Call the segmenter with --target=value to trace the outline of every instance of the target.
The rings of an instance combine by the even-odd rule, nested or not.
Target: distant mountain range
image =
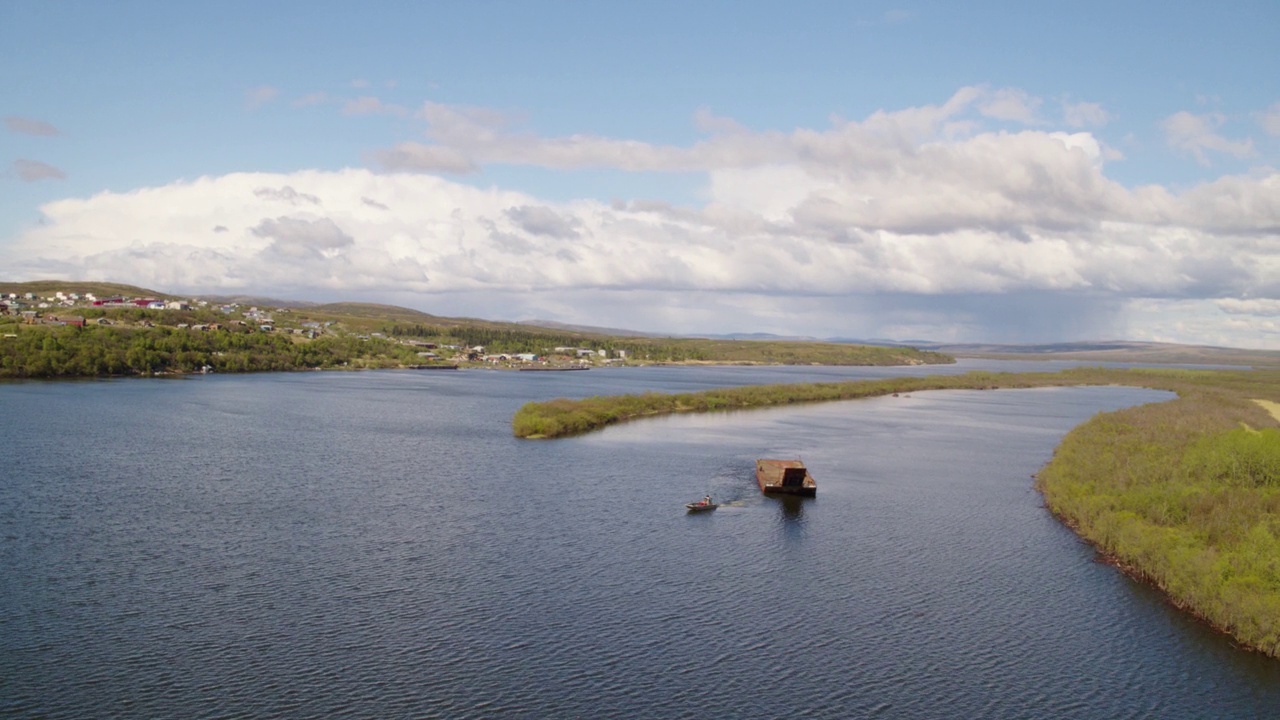
[[[1237,365],[1274,366],[1280,365],[1280,351],[1274,351],[1136,341],[1094,341],[1082,342],[1015,345],[1011,344],[945,343],[913,343],[912,347],[946,353],[958,357],[980,357],[1034,359],[1052,359],[1109,362],[1138,362],[1204,365]]]
[[[535,320],[519,321],[515,324],[578,333],[624,337],[675,337],[669,334],[646,332],[623,329],[571,324],[548,320]]]
[[[557,323],[551,321],[529,320],[522,324],[588,333],[622,336],[659,337],[692,337],[721,340],[818,342],[889,347],[906,347],[939,352],[959,357],[974,357],[1071,360],[1093,362],[1143,362],[1171,364],[1280,366],[1280,351],[1272,351],[1137,341],[1086,341],[1028,344],[980,343],[953,343],[924,340],[898,340],[878,338],[856,338],[799,336],[764,333],[742,333],[670,335]]]

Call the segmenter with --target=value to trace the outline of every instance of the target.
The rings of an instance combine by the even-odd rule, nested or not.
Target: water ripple
[[[914,397],[643,422],[557,443],[518,442],[509,436],[509,413],[533,393],[596,394],[668,382],[674,388],[779,378],[779,369],[652,370],[569,379],[494,373],[439,375],[393,373],[205,378],[190,382],[24,385],[3,395],[5,417],[47,417],[38,434],[24,424],[0,426],[11,442],[13,479],[0,492],[0,717],[654,718],[1259,717],[1280,704],[1277,664],[1240,652],[1103,564],[1045,513],[1028,480],[1068,428],[1102,409],[1150,400],[1152,392],[1101,388],[998,393],[916,393]],[[750,475],[755,456],[803,455],[820,481],[820,497],[791,504],[759,496]],[[687,517],[680,504],[709,491],[726,502],[716,513]],[[92,472],[74,455],[44,448],[95,447]],[[861,370],[814,369],[824,379]]]

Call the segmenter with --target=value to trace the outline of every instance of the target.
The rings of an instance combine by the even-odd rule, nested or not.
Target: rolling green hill
[[[167,299],[181,297],[131,285],[96,281],[68,281],[42,280],[25,282],[8,282],[0,281],[0,293],[15,293],[21,295],[29,292],[43,297],[61,291],[67,293],[73,292],[81,294],[91,293],[100,297],[122,296],[135,297],[150,297],[160,299]]]
[[[949,355],[901,347],[879,347],[817,342],[771,342],[609,335],[578,330],[467,318],[448,318],[398,306],[352,302],[309,304],[221,296],[200,299],[114,283],[41,281],[0,284],[0,293],[37,294],[39,301],[22,300],[0,317],[0,377],[32,378],[177,373],[201,371],[230,372],[339,368],[381,368],[447,364],[497,366],[677,363],[871,365],[916,365],[954,362]],[[168,309],[93,306],[89,301],[52,301],[55,292],[104,297],[151,298],[177,301]],[[537,356],[531,362],[515,355]]]

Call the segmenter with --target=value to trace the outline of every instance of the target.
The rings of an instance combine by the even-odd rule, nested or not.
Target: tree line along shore
[[[524,438],[552,438],[583,433],[615,423],[662,414],[755,408],[821,401],[844,400],[939,389],[998,389],[1098,385],[1123,385],[1172,391],[1176,399],[1100,414],[1069,432],[1034,482],[1048,510],[1094,546],[1106,561],[1163,591],[1171,602],[1231,636],[1239,645],[1280,658],[1280,418],[1275,413],[1280,397],[1280,370],[1216,370],[1079,368],[1055,373],[977,373],[850,382],[741,387],[680,394],[657,393],[528,403],[511,419],[514,435]]]
[[[0,314],[0,378],[90,377],[220,372],[250,372],[325,369],[398,368],[440,364],[485,367],[567,363],[590,364],[717,363],[857,365],[917,365],[955,362],[949,355],[908,348],[813,342],[718,340],[691,338],[618,337],[528,326],[436,318],[400,308],[350,306],[304,309],[227,306],[222,308],[152,309],[139,307],[54,309],[39,314]]]

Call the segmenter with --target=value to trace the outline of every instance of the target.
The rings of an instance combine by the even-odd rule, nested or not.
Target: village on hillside
[[[542,353],[520,352],[489,352],[485,346],[437,342],[413,338],[396,338],[385,332],[351,332],[336,320],[310,320],[288,307],[266,308],[236,303],[217,303],[201,299],[169,299],[120,295],[100,297],[91,292],[56,291],[46,297],[33,292],[0,292],[0,319],[7,317],[23,326],[73,326],[168,327],[195,332],[214,332],[224,330],[251,331],[295,336],[301,341],[325,336],[353,336],[361,340],[377,339],[411,347],[424,368],[446,364],[515,369],[584,369],[597,365],[626,363],[629,355],[625,349],[603,349],[561,345],[548,348]],[[206,320],[201,322],[184,321],[194,316]],[[17,337],[15,332],[5,332],[3,337]]]

